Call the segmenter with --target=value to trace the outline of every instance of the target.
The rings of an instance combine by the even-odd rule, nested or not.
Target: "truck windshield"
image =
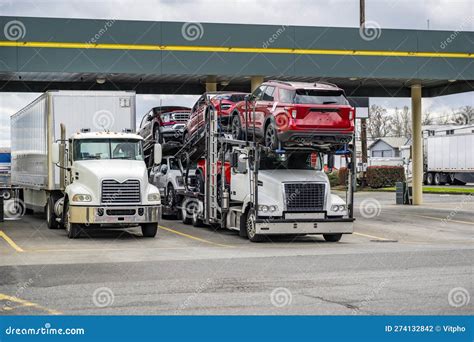
[[[304,170],[321,170],[322,161],[321,157],[318,153],[302,152],[296,152],[292,153],[280,154],[273,153],[265,154],[267,155],[262,154],[260,159],[259,168],[261,170],[295,169]]]
[[[79,139],[74,141],[73,152],[74,161],[83,160],[121,159],[130,160],[143,160],[143,153],[141,140],[129,139]]]
[[[343,91],[326,91],[310,89],[297,89],[294,98],[294,104],[328,104],[349,105],[348,101],[344,95]]]

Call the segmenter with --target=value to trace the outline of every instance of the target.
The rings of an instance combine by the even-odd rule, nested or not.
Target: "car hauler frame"
[[[178,193],[179,200],[174,202],[181,211],[183,222],[197,226],[205,224],[217,227],[238,230],[241,236],[246,236],[252,241],[261,241],[268,235],[291,235],[322,234],[327,241],[339,241],[342,235],[352,233],[354,217],[353,201],[356,176],[354,163],[355,157],[354,144],[347,143],[344,151],[334,151],[327,147],[307,146],[289,148],[273,151],[254,141],[229,139],[221,132],[218,121],[218,115],[209,101],[205,127],[187,142],[174,156],[181,162],[185,180],[189,167],[199,159],[205,158],[205,181],[203,193],[188,185]],[[260,168],[260,161],[270,155],[283,157],[292,153],[301,153],[307,155],[314,153],[330,155],[336,153],[345,155],[349,166],[348,179],[345,202],[338,196],[331,194],[329,180],[323,171],[294,172],[296,170],[281,170],[269,172]],[[232,172],[230,184],[226,184],[225,177],[226,167],[230,167]],[[291,190],[294,196],[293,202],[301,204],[306,200],[307,208],[291,205]]]

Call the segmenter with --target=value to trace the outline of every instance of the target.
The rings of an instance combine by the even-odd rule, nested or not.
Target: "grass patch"
[[[457,188],[444,187],[440,186],[436,187],[428,186],[423,186],[423,193],[446,194],[473,194],[474,196],[474,188],[470,187],[464,187],[466,188],[461,187]],[[368,188],[358,188],[358,190],[363,191],[389,192],[395,192],[395,187],[387,187],[385,188],[376,189]]]

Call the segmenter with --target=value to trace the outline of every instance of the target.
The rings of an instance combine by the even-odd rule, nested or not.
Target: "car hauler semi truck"
[[[474,182],[474,155],[473,151],[474,141],[474,132],[458,133],[454,133],[457,130],[453,130],[453,133],[448,135],[435,135],[425,137],[424,170],[424,176],[425,184],[430,185],[440,185],[446,183],[464,185],[464,184]]]
[[[355,154],[352,144],[348,141],[343,150],[332,149],[330,145],[318,146],[297,146],[275,150],[265,147],[255,141],[229,139],[220,131],[217,112],[209,101],[206,116],[206,124],[202,132],[194,136],[175,156],[183,165],[194,165],[197,159],[205,159],[204,181],[204,190],[187,186],[184,191],[177,192],[177,198],[173,203],[181,209],[183,222],[198,226],[204,223],[218,227],[238,230],[243,237],[247,237],[253,242],[261,241],[271,235],[293,235],[322,234],[326,241],[335,242],[340,240],[342,234],[349,234],[353,232],[353,191],[355,183],[355,166],[353,162]],[[345,199],[331,192],[329,180],[322,168],[322,156],[336,153],[346,155],[350,171]],[[222,175],[227,175],[229,166],[231,171],[229,184]],[[317,157],[318,163],[311,162],[315,154]],[[182,179],[188,179],[185,172]]]
[[[42,95],[26,107],[11,117],[12,163],[12,185],[21,188],[20,196],[26,208],[33,211],[45,213],[49,229],[65,227],[69,238],[77,238],[83,230],[104,227],[125,227],[141,225],[143,235],[151,237],[156,235],[160,205],[160,196],[157,188],[148,183],[147,171],[143,156],[143,140],[139,135],[129,133],[135,130],[135,94],[131,92],[97,92],[51,91]],[[161,150],[157,146],[155,158],[159,161]]]

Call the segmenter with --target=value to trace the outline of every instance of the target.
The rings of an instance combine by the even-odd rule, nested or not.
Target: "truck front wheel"
[[[323,234],[325,241],[330,242],[338,242],[342,238],[342,234]]]
[[[141,225],[142,234],[144,237],[148,237],[152,238],[156,236],[158,227],[157,223],[147,223]]]
[[[64,224],[67,234],[68,238],[73,239],[77,238],[80,236],[82,229],[80,224],[74,223],[70,223],[69,220],[69,205],[66,201],[64,211],[64,218],[63,220]]]
[[[254,213],[252,209],[247,212],[246,219],[246,227],[247,235],[248,239],[252,242],[259,242],[263,241],[264,237],[261,235],[256,233],[255,213]]]
[[[46,217],[47,225],[49,229],[57,229],[61,228],[61,226],[57,220],[56,213],[55,215],[54,208],[55,200],[53,196],[49,196],[46,206]]]

